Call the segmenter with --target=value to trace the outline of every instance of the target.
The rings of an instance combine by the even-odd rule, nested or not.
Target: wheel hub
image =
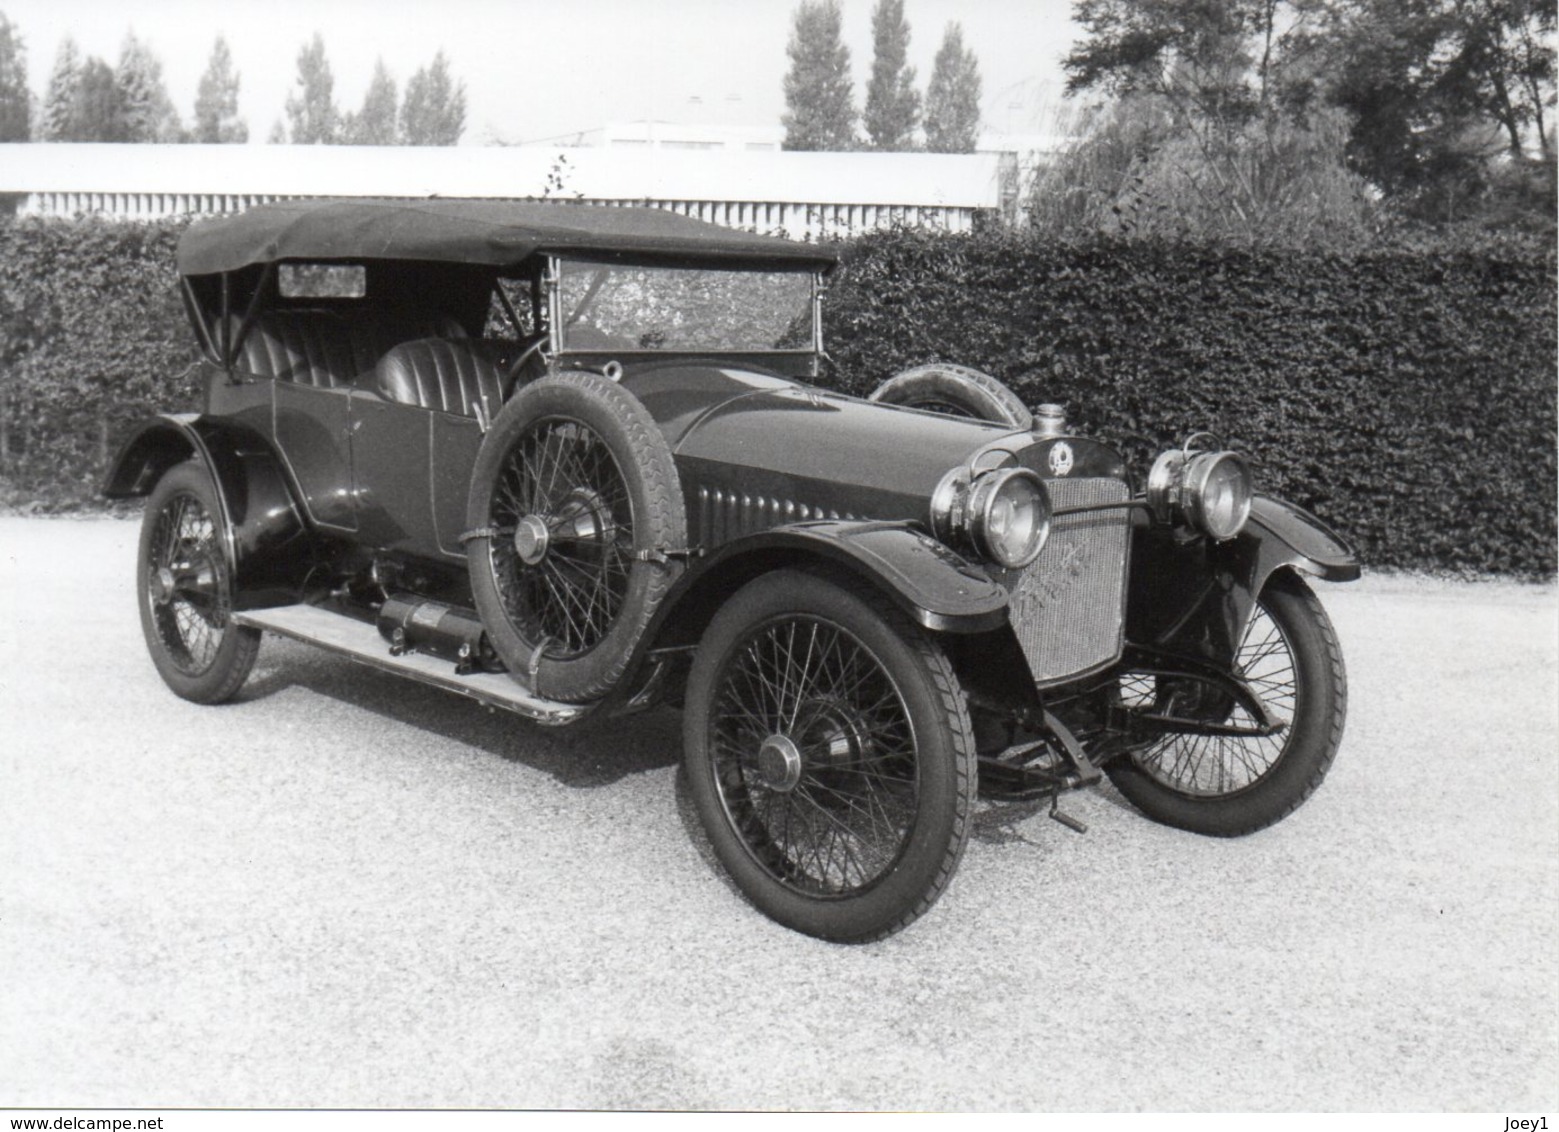
[[[602,542],[612,525],[609,508],[598,493],[587,487],[576,487],[565,496],[550,524],[551,533],[555,539],[581,542]]]
[[[217,581],[214,567],[208,559],[199,558],[191,562],[178,562],[156,568],[151,574],[148,585],[148,590],[152,603],[159,607],[165,606],[181,593],[187,598],[209,599],[216,593]]]
[[[164,566],[158,568],[151,573],[149,584],[149,591],[152,602],[158,606],[164,606],[172,599],[176,584],[174,575],[170,568]]]
[[[857,713],[846,706],[835,702],[811,702],[803,704],[797,715],[809,720],[805,728],[805,746],[829,766],[842,767],[858,762],[865,753],[869,742],[865,728]]]
[[[545,519],[538,515],[527,515],[519,520],[514,535],[515,550],[522,562],[529,566],[534,566],[541,562],[547,552],[550,540],[549,528]]]
[[[764,785],[777,792],[787,793],[795,789],[800,780],[802,768],[802,758],[800,750],[796,743],[786,735],[776,733],[765,738],[759,747],[758,758],[758,770]]]

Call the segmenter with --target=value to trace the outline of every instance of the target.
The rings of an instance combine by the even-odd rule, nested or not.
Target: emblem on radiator
[[[1066,476],[1073,466],[1073,451],[1068,443],[1064,441],[1058,441],[1050,449],[1047,460],[1050,471],[1057,476]]]

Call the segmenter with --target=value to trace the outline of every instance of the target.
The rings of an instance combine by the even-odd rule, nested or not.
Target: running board
[[[505,673],[476,672],[458,676],[449,661],[416,652],[393,655],[374,625],[315,606],[301,604],[235,613],[232,619],[238,624],[288,637],[388,672],[461,694],[488,706],[511,711],[547,725],[564,725],[589,713],[590,705],[567,704],[543,699],[526,690]]]

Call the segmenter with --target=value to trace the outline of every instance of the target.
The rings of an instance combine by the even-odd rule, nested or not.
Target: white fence
[[[663,208],[729,226],[799,238],[849,234],[898,224],[966,232],[978,213],[1011,211],[1010,190],[1003,194],[1004,168],[999,155],[653,151],[544,148],[92,145],[88,144],[0,144],[0,194],[22,194],[21,214],[52,216],[95,214],[132,219],[239,211],[261,201],[301,197],[337,197],[550,199]]]

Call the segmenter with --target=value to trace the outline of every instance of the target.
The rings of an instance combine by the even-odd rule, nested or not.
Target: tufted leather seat
[[[428,338],[398,344],[379,360],[376,371],[376,386],[380,395],[391,401],[456,414],[475,416],[475,405],[483,403],[486,414],[494,415],[503,404],[509,387],[500,358],[502,344],[477,340],[451,340]]]
[[[268,312],[258,317],[245,338],[237,364],[251,375],[321,388],[349,387],[375,369],[376,362],[395,344],[439,333],[461,334],[459,326],[449,321],[408,323],[334,311],[306,310]],[[239,321],[233,318],[230,325],[235,333]]]

